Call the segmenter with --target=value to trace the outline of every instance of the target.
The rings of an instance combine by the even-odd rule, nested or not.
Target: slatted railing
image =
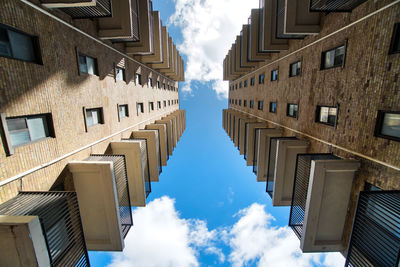
[[[85,19],[89,18],[108,17],[112,15],[111,0],[96,0],[96,5],[94,6],[68,7],[70,8],[61,8],[61,10],[69,15],[74,19]]]
[[[310,0],[310,11],[327,12],[350,12],[355,8],[366,1],[367,0]]]

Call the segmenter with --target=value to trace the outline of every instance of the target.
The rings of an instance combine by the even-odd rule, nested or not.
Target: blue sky
[[[186,130],[168,162],[168,166],[164,167],[158,183],[152,183],[152,190],[146,207],[133,210],[134,225],[127,236],[124,252],[89,252],[91,266],[287,266],[343,266],[343,257],[330,253],[328,257],[317,254],[300,254],[299,241],[292,231],[287,227],[289,212],[289,207],[272,207],[270,198],[265,192],[265,183],[257,183],[251,167],[246,166],[245,161],[222,127],[222,109],[227,107],[227,92],[228,84],[222,81],[222,61],[230,44],[239,32],[241,24],[245,22],[251,7],[256,8],[258,4],[257,0],[243,2],[239,0],[181,0],[171,1],[155,0],[153,4],[154,9],[160,11],[163,24],[168,24],[168,29],[185,60],[186,68],[186,83],[180,85],[180,108],[186,110]],[[195,50],[190,48],[198,43]],[[235,14],[242,14],[238,19]],[[215,9],[222,10],[215,13]],[[235,15],[236,19],[230,17]]]

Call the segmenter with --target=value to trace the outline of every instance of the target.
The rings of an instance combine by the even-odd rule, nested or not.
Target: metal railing
[[[131,0],[131,4],[132,24],[132,32],[133,34],[132,41],[139,41],[140,39],[140,33],[139,22],[138,5],[137,0]]]
[[[238,144],[237,148],[240,152],[240,136],[241,126],[242,120],[240,117],[238,120],[238,135],[237,140],[238,138]]]
[[[244,143],[244,159],[247,160],[247,143],[248,129],[249,123],[245,123],[245,128]]]
[[[313,11],[322,12],[351,12],[354,8],[367,1],[365,0],[310,0],[310,6],[309,10],[313,12]]]
[[[133,224],[130,200],[128,183],[126,167],[126,161],[124,155],[111,155],[95,154],[91,154],[89,158],[85,159],[88,161],[109,161],[113,162],[113,169],[115,178],[116,186],[118,197],[119,210],[121,226],[123,237],[125,238],[130,228]]]
[[[284,32],[285,28],[285,0],[276,0],[276,27],[276,38],[283,39],[303,39],[305,35],[291,34],[285,34]]]
[[[47,192],[21,192],[15,197],[0,205],[0,215],[21,216],[27,215],[34,216],[38,216],[41,224],[47,247],[51,266],[90,266],[81,220],[76,192],[66,192],[51,191]]]
[[[236,123],[236,118],[234,115],[233,120],[233,131],[232,135],[233,141],[234,143],[235,137]]]
[[[96,5],[94,6],[85,6],[75,7],[61,8],[61,10],[65,13],[69,15],[74,19],[83,19],[92,18],[105,17],[109,17],[112,15],[111,0],[96,0]]]
[[[255,137],[254,144],[253,161],[253,172],[257,177],[258,169],[258,165],[257,167],[258,161],[258,154],[259,138],[261,129],[259,128],[255,128]]]
[[[338,157],[332,154],[298,154],[296,161],[296,167],[294,180],[293,189],[292,199],[290,212],[289,225],[293,230],[300,240],[303,232],[303,227],[307,197],[311,165],[312,160],[320,160],[335,159],[339,159]]]
[[[362,191],[359,195],[357,205],[347,257],[345,266],[399,266],[400,250],[400,191]]]

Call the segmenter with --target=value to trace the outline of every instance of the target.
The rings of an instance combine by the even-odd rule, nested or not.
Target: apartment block
[[[179,81],[184,81],[184,62],[161,20],[159,11],[153,11],[152,0],[25,0],[3,0],[0,16],[0,136],[2,144],[0,148],[0,266],[90,266],[87,250],[102,251],[123,251],[124,239],[133,225],[131,207],[144,207],[151,190],[151,183],[162,179],[162,171],[186,128],[186,113],[179,105]]]
[[[290,206],[290,218],[288,224],[300,240],[300,247],[303,252],[341,252],[346,258],[346,266],[398,266],[400,251],[400,211],[398,207],[400,195],[400,95],[398,75],[400,68],[400,1],[365,1],[263,0],[258,8],[252,10],[248,22],[237,37],[231,37],[234,41],[223,63],[223,78],[229,82],[229,92],[228,109],[223,110],[223,127],[246,160],[246,165],[252,166],[257,182],[266,182],[266,191],[271,198],[273,206]]]

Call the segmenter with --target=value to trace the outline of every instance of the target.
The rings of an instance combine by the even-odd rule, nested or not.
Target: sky
[[[251,8],[258,8],[258,0],[153,0],[153,8],[160,11],[163,24],[168,26],[168,30],[185,61],[185,82],[180,83],[180,108],[186,110],[186,129],[167,164],[163,169],[158,183],[152,183],[152,191],[147,200],[147,206],[142,208],[133,208],[133,226],[125,239],[125,248],[123,252],[89,252],[91,266],[125,267],[132,266],[156,267],[171,266],[297,266],[344,266],[344,258],[338,253],[319,254],[313,253],[301,254],[299,240],[287,225],[289,220],[289,207],[272,207],[271,200],[265,190],[265,182],[256,182],[256,177],[222,127],[222,109],[227,108],[228,84],[222,80],[222,62],[229,48],[249,16]]]

